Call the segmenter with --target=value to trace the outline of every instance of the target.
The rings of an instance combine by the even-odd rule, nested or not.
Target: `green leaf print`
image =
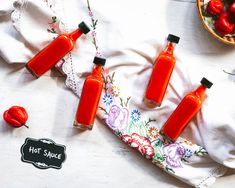
[[[155,140],[157,141],[152,142],[152,145],[154,149],[155,154],[153,159],[158,161],[163,162],[165,159],[165,157],[162,151],[163,143],[159,140]]]
[[[139,134],[143,136],[147,137],[147,131],[146,127],[145,127],[143,122],[140,122],[138,128],[139,126]]]
[[[175,171],[171,168],[170,169],[167,165],[165,169],[165,170],[170,173],[173,173],[174,175]]]
[[[200,147],[199,150],[198,150],[193,153],[197,156],[203,156],[208,154],[208,152],[202,147]]]
[[[154,147],[154,150],[155,154],[153,158],[155,160],[162,162],[165,160],[164,154],[163,154],[161,149],[158,147]]]
[[[128,134],[136,133],[142,136],[148,137],[147,136],[147,131],[146,127],[145,127],[143,122],[135,123],[131,120],[129,123],[129,126],[127,132],[128,130]]]

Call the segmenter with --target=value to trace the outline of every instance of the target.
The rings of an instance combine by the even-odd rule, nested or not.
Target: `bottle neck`
[[[202,99],[204,99],[205,93],[207,88],[205,86],[201,85],[194,91],[197,96]]]
[[[69,35],[73,41],[76,41],[83,33],[79,28],[77,29],[69,34]]]
[[[173,55],[175,46],[175,43],[169,42],[168,42],[164,51],[165,52],[169,54]]]
[[[95,65],[93,69],[92,74],[93,76],[97,76],[101,77],[102,75],[103,70],[103,66],[101,65]]]

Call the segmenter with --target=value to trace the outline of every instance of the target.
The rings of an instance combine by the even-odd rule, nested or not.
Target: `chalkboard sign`
[[[53,141],[49,139],[44,138],[42,139],[38,139],[26,138],[25,143],[22,145],[21,150],[22,158],[21,156],[21,161],[33,164],[36,167],[41,169],[54,168],[59,169],[62,167],[62,163],[64,162],[66,158],[66,154],[65,153],[66,147],[63,145],[57,144]]]

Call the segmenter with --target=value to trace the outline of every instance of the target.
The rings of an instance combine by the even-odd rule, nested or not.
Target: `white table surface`
[[[97,121],[92,131],[80,132],[72,127],[78,101],[77,97],[64,85],[64,78],[54,72],[50,72],[36,80],[23,68],[23,65],[7,65],[1,58],[0,63],[0,116],[8,108],[13,105],[20,105],[25,107],[29,111],[28,129],[24,128],[14,129],[8,126],[0,119],[0,187],[5,188],[22,187],[26,188],[37,187],[102,187],[124,187],[128,188],[133,187],[158,187],[162,188],[185,187],[189,186],[170,176],[146,160],[138,153],[124,144],[106,127]],[[188,53],[188,59],[196,57],[201,61],[189,63],[189,66],[195,67],[199,71],[205,71],[205,60],[208,69],[220,67],[227,69],[231,69],[233,64],[225,59],[231,59],[235,53],[234,47],[229,47],[214,40],[205,32],[198,19],[195,7],[195,1],[171,0],[172,5],[169,8],[166,18],[169,25],[169,30],[173,30],[181,35],[185,36],[184,42],[180,43]],[[67,158],[63,165],[61,170],[52,169],[40,170],[30,164],[21,162],[20,148],[26,137],[37,138],[49,138],[60,144],[66,145],[66,150]],[[219,178],[212,187],[216,188],[230,186],[235,183],[235,171],[230,169],[226,176]],[[174,21],[183,16],[187,17],[182,22]],[[203,70],[200,70],[200,64],[204,64]],[[181,12],[177,7],[182,7]],[[202,59],[207,55],[207,60]],[[220,64],[223,59],[223,65]]]

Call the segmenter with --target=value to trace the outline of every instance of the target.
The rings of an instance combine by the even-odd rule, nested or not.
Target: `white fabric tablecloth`
[[[179,95],[178,102],[185,93],[192,90],[204,75],[214,83],[213,87],[208,91],[208,97],[201,111],[185,132],[184,135],[194,142],[206,147],[212,159],[226,166],[234,168],[234,122],[233,98],[235,91],[234,78],[224,73],[223,69],[230,71],[234,69],[232,61],[234,57],[234,48],[220,43],[212,38],[202,27],[197,16],[195,1],[164,1],[158,4],[153,0],[147,3],[121,0],[117,2],[91,1],[94,13],[99,20],[98,31],[99,46],[104,56],[109,58],[107,64],[111,71],[114,66],[126,62],[137,67],[150,64],[164,45],[164,40],[168,33],[172,33],[181,36],[181,40],[176,50],[177,61],[180,67],[186,67],[186,71],[182,71],[183,77],[178,81],[179,77],[172,81],[172,85],[176,88]],[[40,112],[45,111],[51,119],[46,119],[45,125],[39,126],[42,116],[34,117],[32,124],[35,128],[31,131],[30,137],[53,137],[74,147],[74,133],[71,126],[74,113],[68,112],[64,121],[56,120],[60,116],[56,113],[64,113],[62,101],[67,101],[66,95],[73,96],[67,91],[60,91],[64,94],[60,96],[52,91],[57,87],[53,83],[45,85],[45,80],[49,80],[47,76],[35,81],[23,70],[19,68],[21,73],[12,73],[12,83],[3,76],[2,97],[12,96],[11,104],[20,103],[24,106],[37,112],[37,101],[42,101],[46,98],[53,98],[54,102],[49,106],[55,105],[54,110],[47,108],[48,102],[40,106]],[[23,17],[19,20],[16,13],[12,18],[8,14],[13,8],[11,1],[0,9],[1,16],[0,51],[1,56],[9,63],[25,63],[40,49],[48,43],[55,35],[46,31],[37,33],[48,21],[37,28],[35,24],[29,31],[29,25],[39,18],[31,18],[26,10],[23,14],[28,20]],[[84,36],[78,43],[78,47],[72,52],[73,64],[67,60],[63,68],[67,73],[71,71],[71,67],[75,70],[73,75],[68,76],[66,83],[76,94],[80,93],[83,78],[79,83],[81,73],[90,71],[92,58],[96,54]],[[55,5],[54,10],[61,19],[59,30],[70,31],[82,20],[89,22],[85,3],[71,0],[59,6]],[[9,131],[7,127],[8,134],[4,135],[8,139],[15,135],[15,143],[22,144],[16,137],[24,138],[26,133],[20,130]],[[68,106],[75,113],[77,101],[74,95],[70,103],[66,102]],[[34,12],[51,18],[55,13],[49,9],[42,9],[46,12]],[[47,129],[52,119],[56,128],[49,131],[42,131]],[[62,129],[66,124],[69,128],[68,139]],[[10,105],[8,100],[3,101],[7,104],[2,104],[2,110]],[[32,98],[33,101],[23,100],[21,96]],[[95,138],[88,133],[81,134]],[[11,19],[15,21],[13,28]],[[182,88],[182,80],[186,85]],[[58,12],[62,7],[64,12]],[[135,73],[137,69],[130,69]],[[179,68],[178,72],[185,69]],[[57,101],[61,102],[61,108]],[[123,56],[120,59],[120,52]],[[15,49],[14,54],[11,49]],[[76,9],[80,11],[71,11]],[[7,77],[11,75],[7,73]]]

